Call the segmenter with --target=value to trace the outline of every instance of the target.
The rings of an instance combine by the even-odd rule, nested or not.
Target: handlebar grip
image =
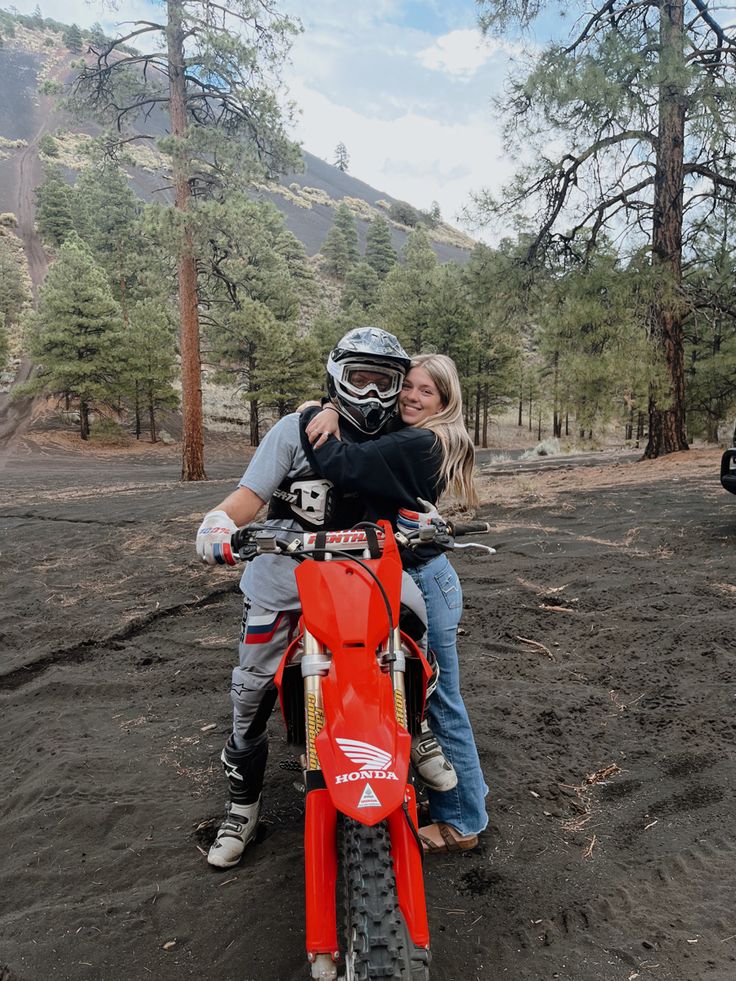
[[[491,527],[489,523],[481,521],[457,522],[449,521],[448,526],[453,537],[458,537],[470,534],[485,534],[490,533]]]

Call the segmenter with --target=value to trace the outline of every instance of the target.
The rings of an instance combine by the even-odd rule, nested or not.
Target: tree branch
[[[727,53],[724,49],[730,49],[734,40],[728,36],[723,28],[717,23],[708,10],[707,3],[703,0],[693,0],[694,5],[699,12],[701,18],[713,32],[716,36],[718,40],[716,60],[720,59],[720,52]]]
[[[690,163],[684,165],[684,174],[697,174],[712,181],[715,186],[725,188],[732,190],[736,190],[736,179],[727,177],[713,170],[709,167],[700,163]]]

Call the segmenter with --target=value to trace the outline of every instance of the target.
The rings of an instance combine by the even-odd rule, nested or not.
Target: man
[[[277,555],[262,555],[247,564],[240,583],[244,601],[238,663],[232,674],[233,731],[220,755],[229,784],[230,798],[225,819],[208,854],[209,863],[222,869],[236,864],[256,830],[268,751],[267,723],[277,695],[273,679],[286,646],[297,630],[300,608],[292,559]],[[341,495],[314,471],[305,429],[308,415],[291,414],[278,421],[260,444],[236,490],[204,518],[197,535],[197,553],[208,564],[236,564],[230,548],[231,534],[240,527],[252,521],[268,501],[268,521],[295,530],[327,530],[350,527],[363,517],[364,503],[357,494]],[[410,359],[393,334],[376,328],[358,328],[347,333],[332,351],[327,362],[330,403],[340,415],[342,439],[357,443],[376,436],[392,417]],[[414,760],[424,780],[441,789],[450,789],[457,777],[429,732],[417,739]],[[407,575],[402,600],[426,623],[421,594]]]

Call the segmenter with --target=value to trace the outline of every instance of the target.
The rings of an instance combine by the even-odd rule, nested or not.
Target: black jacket
[[[350,443],[339,440],[331,436],[323,446],[312,450],[318,473],[334,483],[340,491],[358,492],[365,502],[365,521],[389,520],[395,527],[397,511],[401,508],[418,509],[418,497],[436,504],[442,489],[439,476],[442,460],[442,449],[434,434],[428,430],[412,427],[406,427],[398,431],[381,436],[368,442]],[[430,545],[403,557],[406,565],[414,564],[413,560],[426,561],[439,551]]]

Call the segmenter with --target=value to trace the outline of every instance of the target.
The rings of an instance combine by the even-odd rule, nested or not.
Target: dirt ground
[[[482,478],[494,558],[457,557],[466,600],[461,641],[464,688],[489,786],[490,825],[477,852],[426,860],[434,981],[489,979],[599,981],[731,981],[736,975],[734,756],[736,693],[734,666],[736,499],[719,488],[717,451],[695,451],[662,461]],[[229,728],[228,682],[239,610],[236,573],[199,567],[192,542],[200,516],[227,492],[243,468],[240,448],[217,445],[208,483],[181,485],[177,447],[133,454],[84,449],[60,436],[24,440],[1,462],[0,659],[0,841],[0,977],[5,981],[133,981],[196,978],[211,981],[287,981],[305,979],[301,846],[303,800],[279,762],[293,758],[274,715],[264,825],[241,865],[223,875],[207,867],[204,854],[224,805],[224,784],[216,758]]]

